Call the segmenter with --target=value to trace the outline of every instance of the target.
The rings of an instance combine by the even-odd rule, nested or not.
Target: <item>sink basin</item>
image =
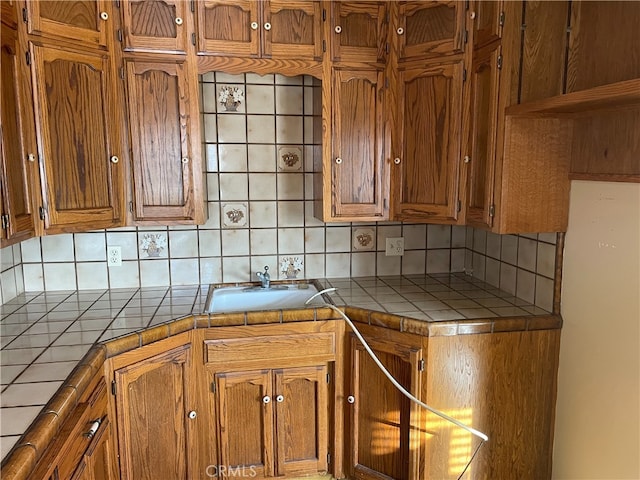
[[[312,300],[309,304],[305,305],[307,300],[319,291],[313,283],[296,283],[294,284],[272,284],[271,288],[265,289],[258,286],[253,287],[241,286],[228,287],[211,285],[208,294],[205,313],[224,313],[244,311],[271,310],[277,309],[300,308],[324,305],[328,301],[320,295]]]

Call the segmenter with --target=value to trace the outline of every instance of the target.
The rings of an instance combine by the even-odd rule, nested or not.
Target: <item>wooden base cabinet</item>
[[[421,451],[420,412],[417,406],[399,392],[377,366],[356,337],[350,335],[350,365],[347,369],[349,381],[345,406],[348,422],[345,446],[345,454],[348,459],[351,477],[355,479],[390,480],[411,480],[420,478],[421,464]],[[421,392],[423,363],[421,337],[380,328],[359,326],[366,340],[378,358],[400,384],[418,398]]]
[[[218,427],[220,446],[220,465],[226,467],[228,476],[239,473],[257,478],[313,474],[327,471],[327,451],[328,403],[327,365],[304,367],[219,373],[214,374],[215,391],[217,395]]]

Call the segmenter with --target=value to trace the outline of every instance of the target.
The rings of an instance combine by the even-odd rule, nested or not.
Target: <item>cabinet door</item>
[[[115,465],[116,455],[113,448],[111,432],[111,425],[105,416],[102,422],[97,433],[94,437],[91,445],[85,454],[79,466],[72,476],[71,480],[114,480],[119,479]]]
[[[386,211],[384,203],[387,191],[386,170],[384,166],[383,147],[384,118],[383,113],[383,73],[379,70],[350,70],[337,68],[333,70],[332,114],[331,131],[332,140],[330,165],[331,179],[332,218],[346,220],[384,220]]]
[[[217,373],[214,379],[218,396],[218,430],[220,434],[220,463],[231,472],[243,472],[248,475],[260,478],[274,475],[275,470],[273,437],[274,433],[274,425],[271,375],[269,370]]]
[[[496,157],[496,141],[498,117],[498,98],[500,74],[498,67],[498,61],[500,50],[500,45],[494,45],[474,53],[471,81],[472,94],[471,99],[471,124],[469,152],[467,205],[466,220],[469,225],[491,227],[493,222],[494,188]]]
[[[72,228],[102,228],[116,226],[120,223],[122,208],[122,165],[118,162],[121,155],[120,137],[116,119],[117,98],[110,68],[109,58],[104,54],[76,53],[55,48],[32,45],[32,75],[36,100],[36,126],[40,141],[39,152],[44,167],[40,169],[43,177],[43,193],[47,212],[46,225],[59,231]]]
[[[314,474],[327,471],[328,431],[328,389],[326,364],[321,366],[281,369],[273,370],[276,425],[276,475],[297,475]]]
[[[222,55],[240,57],[257,57],[260,53],[260,41],[262,28],[259,12],[259,2],[246,0],[204,0],[197,2],[198,13],[199,51],[214,55]]]
[[[108,42],[108,31],[112,26],[112,17],[111,2],[107,0],[39,0],[27,2],[27,22],[29,34],[42,34],[90,45],[100,46],[106,49]]]
[[[387,23],[388,7],[385,2],[351,2],[333,1],[331,5],[331,48],[333,61],[343,62],[384,63],[387,55],[386,49],[387,43]]]
[[[301,1],[271,0],[263,4],[263,19],[262,23],[263,39],[262,56],[266,57],[317,60],[321,60],[323,51],[322,40],[322,9],[319,1]]]
[[[197,112],[198,102],[196,91],[193,87],[189,64],[183,61],[169,63],[134,61],[128,61],[127,66],[128,97],[133,167],[134,221],[182,221],[201,222],[203,217],[203,202],[201,188],[201,176]]]
[[[116,406],[121,473],[122,479],[151,480],[164,479],[187,480],[190,448],[196,440],[192,434],[187,412],[190,408],[190,345],[185,345],[116,370],[115,374],[116,390]]]
[[[477,0],[472,4],[469,16],[473,21],[473,48],[478,48],[500,39],[502,31],[502,26],[504,22],[504,15],[502,11],[502,0]]]
[[[122,9],[125,51],[161,51],[175,53],[186,53],[189,34],[188,28],[190,11],[189,13],[188,3],[182,0],[138,0],[128,0],[123,2]]]
[[[398,73],[397,95],[398,99],[397,124],[394,129],[396,136],[393,142],[395,155],[392,171],[392,189],[393,215],[396,220],[454,223],[458,215],[458,184],[463,88],[463,65],[462,60],[450,63],[421,65],[412,69],[401,69]]]
[[[378,367],[358,340],[352,335],[351,340],[351,381],[347,412],[350,424],[351,456],[351,466],[353,478],[364,479],[412,480],[420,478],[420,408],[398,391]],[[400,384],[415,396],[420,396],[421,382],[419,363],[422,357],[422,349],[391,341],[372,338],[367,335],[366,339],[378,358]]]
[[[31,145],[33,136],[33,116],[26,110],[21,88],[28,80],[26,72],[22,72],[23,59],[18,54],[18,45],[17,32],[1,24],[0,71],[2,85],[0,113],[2,129],[1,128],[2,141],[0,145],[1,155],[1,164],[0,177],[2,181],[2,197],[0,201],[3,205],[2,220],[2,246],[5,246],[5,238],[13,243],[27,239],[35,234],[35,218],[31,195],[33,175],[35,168],[35,151]]]
[[[434,1],[424,2],[414,1],[402,2],[398,5],[399,11],[398,24],[395,28],[395,34],[399,44],[399,60],[405,60],[462,53],[464,46],[465,20],[465,2],[455,1]]]

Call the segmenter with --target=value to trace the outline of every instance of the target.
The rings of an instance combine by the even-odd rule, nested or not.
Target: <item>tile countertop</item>
[[[77,364],[95,343],[109,340],[192,314],[201,314],[204,310],[209,285],[125,289],[36,292],[27,292],[0,306],[0,447],[0,458],[4,458]],[[550,313],[463,273],[430,275],[323,279],[319,283],[325,288],[337,287],[331,296],[336,305],[346,305],[431,322],[542,315]]]

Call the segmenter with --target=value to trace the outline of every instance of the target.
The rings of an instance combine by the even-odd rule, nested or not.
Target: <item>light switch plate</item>
[[[385,256],[400,256],[404,254],[404,237],[399,237],[397,238],[386,238],[386,243]]]

